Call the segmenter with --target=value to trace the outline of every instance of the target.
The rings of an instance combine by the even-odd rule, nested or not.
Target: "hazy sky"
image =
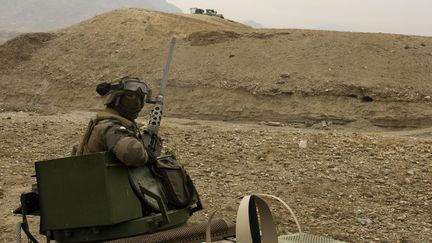
[[[166,0],[182,9],[184,13],[189,13],[189,8],[193,7],[204,8],[212,8],[223,14],[227,18],[240,22],[250,20],[254,20],[258,23],[263,25],[267,28],[293,28],[316,29],[329,29],[360,32],[378,32],[432,36],[432,0],[265,0]]]

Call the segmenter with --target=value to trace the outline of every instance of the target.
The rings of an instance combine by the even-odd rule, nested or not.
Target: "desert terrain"
[[[232,21],[206,16],[163,13],[138,9],[124,9],[103,14],[67,28],[45,33],[34,33],[21,35],[0,45],[0,202],[0,241],[13,242],[15,237],[15,224],[21,219],[10,212],[18,205],[19,194],[28,190],[34,181],[34,162],[68,156],[73,145],[79,142],[88,121],[102,106],[102,99],[95,91],[96,84],[126,75],[143,78],[157,93],[171,35],[177,36],[177,43],[167,88],[165,112],[166,116],[162,121],[161,134],[165,139],[165,149],[174,152],[192,176],[204,202],[205,210],[193,216],[190,223],[201,222],[214,210],[227,219],[234,220],[240,198],[249,193],[268,193],[280,197],[294,209],[304,231],[350,242],[432,242],[432,37],[287,29],[254,29]],[[296,232],[295,224],[279,204],[272,203],[280,232]],[[139,120],[140,125],[145,126],[148,113],[146,108]],[[37,219],[32,219],[32,232],[37,232]]]

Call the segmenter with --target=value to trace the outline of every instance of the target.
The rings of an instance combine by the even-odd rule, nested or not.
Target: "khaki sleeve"
[[[133,137],[123,137],[116,143],[112,150],[112,151],[120,161],[122,161],[125,165],[130,166],[144,166],[148,159],[148,155],[142,143],[137,139]]]
[[[148,156],[146,151],[142,142],[135,137],[133,132],[129,130],[122,126],[116,125],[107,129],[105,135],[106,143],[109,150],[113,152],[119,160],[128,166],[143,166],[148,160]]]

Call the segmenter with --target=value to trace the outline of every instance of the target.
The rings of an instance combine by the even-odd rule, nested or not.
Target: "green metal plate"
[[[120,163],[111,153],[106,152],[82,156],[71,157],[46,161],[36,162],[36,171],[41,208],[41,225],[44,230],[55,230],[107,225],[115,224],[142,217],[141,205],[139,200],[136,196],[129,182],[127,168]]]

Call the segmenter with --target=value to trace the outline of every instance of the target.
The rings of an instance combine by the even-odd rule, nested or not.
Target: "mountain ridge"
[[[120,8],[144,8],[150,10],[154,10],[173,13],[182,13],[181,9],[165,0],[94,0],[90,1],[82,0],[27,0],[0,0],[0,30],[8,31],[27,32],[47,31],[66,27],[97,15]]]

